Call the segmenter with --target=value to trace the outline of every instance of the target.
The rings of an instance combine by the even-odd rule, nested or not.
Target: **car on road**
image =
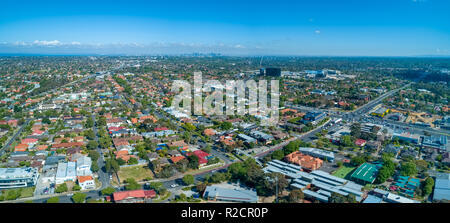
[[[178,186],[178,184],[174,184],[170,185],[170,187],[174,188]]]

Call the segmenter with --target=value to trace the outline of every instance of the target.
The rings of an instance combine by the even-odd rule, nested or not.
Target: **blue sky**
[[[406,56],[429,55],[450,55],[450,0],[329,0],[289,1],[285,0],[269,1],[264,0],[254,1],[237,0],[220,1],[138,1],[134,0],[120,1],[33,1],[3,0],[0,9],[0,53],[22,53],[75,54],[79,53],[132,54],[145,54],[207,52],[241,55],[309,55],[354,56]]]

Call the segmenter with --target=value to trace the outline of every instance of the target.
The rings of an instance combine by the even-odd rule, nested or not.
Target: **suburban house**
[[[82,190],[95,189],[95,182],[92,176],[78,176],[77,179],[78,179],[78,183]]]
[[[122,191],[113,193],[112,196],[107,198],[107,200],[109,200],[115,203],[145,203],[148,199],[152,199],[156,196],[156,192],[153,190],[144,190],[140,190]]]

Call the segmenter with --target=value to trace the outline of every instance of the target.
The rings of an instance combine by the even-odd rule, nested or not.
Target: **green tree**
[[[107,159],[105,164],[105,168],[107,172],[111,173],[114,172],[118,172],[120,168],[120,166],[116,160],[111,158],[112,159]]]
[[[350,163],[354,166],[358,166],[366,162],[365,157],[361,156],[356,156],[352,158]]]
[[[189,123],[185,123],[183,126],[184,129],[189,132],[192,132],[196,130],[196,128],[193,124]]]
[[[289,202],[293,203],[297,203],[302,200],[304,199],[304,195],[302,191],[297,189],[293,190],[292,190],[289,195]]]
[[[141,188],[141,185],[138,184],[134,178],[127,178],[126,181],[127,185],[125,187],[126,190],[136,190]]]
[[[282,160],[284,157],[284,152],[281,150],[277,150],[273,152],[271,156],[272,159],[275,160]]]
[[[424,181],[423,186],[423,192],[425,196],[426,194],[426,196],[432,193],[433,185],[434,187],[434,182],[433,178],[429,177]]]
[[[189,157],[188,155],[188,162],[189,160],[188,168],[193,169],[198,169],[199,165],[199,159],[198,157],[194,155],[190,155]]]
[[[77,185],[74,185],[72,189],[74,191],[80,191],[81,190],[81,186]]]
[[[183,176],[182,181],[187,185],[195,184],[194,183],[194,176],[192,175],[188,175],[190,174]]]
[[[93,160],[91,161],[95,162],[99,159],[100,155],[97,151],[93,150],[91,150],[87,153],[89,154],[88,156]]]
[[[94,126],[94,122],[92,118],[90,117],[88,117],[86,121],[85,126],[87,128],[92,128]]]
[[[116,190],[112,187],[108,187],[106,188],[101,191],[102,195],[112,195],[115,191]]]
[[[231,122],[230,122],[224,121],[226,122],[222,122],[220,125],[220,128],[224,130],[228,130],[232,128],[233,127]]]
[[[67,192],[68,190],[67,184],[65,183],[62,184],[57,187],[56,186],[55,192],[60,193]]]
[[[417,174],[417,170],[416,165],[412,162],[403,162],[401,165],[400,170],[400,174],[404,176],[413,176]]]
[[[88,148],[86,149],[93,150],[97,149],[98,145],[99,145],[96,141],[92,140],[90,140],[87,145],[86,147]]]
[[[344,135],[343,137],[342,135],[340,142],[343,146],[348,147],[354,146],[354,143],[350,135]]]
[[[76,203],[84,203],[87,195],[83,193],[78,192],[76,193],[72,196],[72,200]]]
[[[90,170],[93,172],[98,172],[99,170],[99,168],[97,162],[92,162]]]
[[[138,164],[138,160],[136,158],[132,157],[131,157],[128,162],[128,164],[132,165],[137,164]]]

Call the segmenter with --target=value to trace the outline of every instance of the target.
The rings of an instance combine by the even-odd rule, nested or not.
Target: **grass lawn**
[[[119,175],[120,180],[124,181],[128,178],[134,178],[137,182],[142,181],[147,178],[149,177],[154,178],[154,176],[151,170],[145,165],[141,165],[139,166],[125,167],[121,167],[118,173]],[[117,181],[117,179],[113,177],[114,181]]]
[[[23,188],[21,191],[20,199],[21,198],[32,197],[35,189],[35,187],[26,187],[28,188]]]
[[[336,170],[332,175],[340,178],[347,179],[348,176],[349,178],[349,174],[357,167],[352,167],[343,165],[343,166]]]
[[[167,191],[169,192],[165,192],[167,193],[163,196],[161,197],[160,195],[158,199],[153,199],[152,202],[154,203],[158,203],[163,201],[167,199],[171,196],[171,192]]]

